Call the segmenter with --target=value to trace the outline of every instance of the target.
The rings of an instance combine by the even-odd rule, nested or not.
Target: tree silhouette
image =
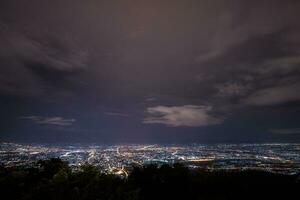
[[[209,172],[204,170],[198,169],[191,170],[179,164],[158,166],[154,165],[149,165],[141,167],[134,167],[127,178],[121,178],[115,175],[109,174],[104,174],[101,169],[90,165],[85,165],[77,170],[71,170],[67,163],[57,158],[38,162],[35,167],[16,167],[10,168],[0,167],[0,185],[1,199],[12,199],[29,200],[33,199],[58,200],[62,199],[66,200],[70,199],[75,200],[94,200],[98,199],[121,200],[176,199],[239,199],[254,199],[258,198],[273,199],[288,199],[298,194],[300,188],[299,175],[289,175],[275,174],[259,171],[243,171],[235,172],[217,171]]]

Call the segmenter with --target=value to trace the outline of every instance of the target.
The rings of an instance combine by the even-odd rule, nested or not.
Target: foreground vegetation
[[[37,163],[36,167],[26,168],[22,167],[10,168],[1,167],[0,172],[0,185],[1,199],[48,199],[63,200],[72,199],[76,200],[87,199],[123,200],[152,199],[255,199],[259,198],[272,199],[286,199],[290,198],[295,199],[299,198],[300,184],[299,176],[282,175],[256,171],[232,172],[207,172],[199,170],[190,170],[181,165],[167,166],[167,165],[159,167],[152,165],[145,166],[141,168],[134,168],[127,179],[123,179],[117,176],[105,174],[95,167],[87,165],[76,171],[72,171],[67,164],[59,159],[52,159],[47,161],[41,161]]]

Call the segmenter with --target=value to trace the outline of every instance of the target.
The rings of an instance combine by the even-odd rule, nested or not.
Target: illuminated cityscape
[[[141,166],[149,164],[156,164],[158,165],[180,163],[190,168],[201,168],[207,170],[244,170],[248,169],[255,170],[264,170],[277,173],[294,174],[300,171],[300,144],[227,144],[205,145],[196,144],[190,145],[118,145],[108,146],[110,145],[81,145],[77,144],[71,145],[47,145],[27,144],[1,143],[0,160],[1,164],[8,167],[10,166],[31,165],[38,161],[56,157],[66,161],[75,169],[85,164],[90,164],[99,167],[105,172],[123,175],[127,175],[128,171],[134,166]]]

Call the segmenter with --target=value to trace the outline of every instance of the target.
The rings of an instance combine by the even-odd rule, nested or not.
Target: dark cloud
[[[257,91],[250,95],[245,101],[246,104],[262,106],[265,105],[273,105],[285,103],[289,102],[298,101],[300,100],[300,96],[298,92],[300,88],[300,84],[296,82],[296,84],[280,86],[277,86],[269,88],[265,88]]]
[[[39,97],[47,94],[53,85],[48,83],[49,81],[56,82],[63,82],[64,78],[77,71],[86,69],[88,60],[86,51],[76,46],[76,42],[69,38],[59,38],[54,36],[48,37],[46,36],[39,40],[34,39],[22,32],[19,32],[13,29],[6,24],[2,23],[0,33],[1,37],[0,58],[1,71],[0,78],[0,92],[5,94],[23,96],[37,96]],[[60,85],[62,88],[66,85]]]

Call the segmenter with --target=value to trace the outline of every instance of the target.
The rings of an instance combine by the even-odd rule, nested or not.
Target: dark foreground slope
[[[122,199],[194,199],[262,199],[298,199],[300,189],[299,176],[281,175],[255,171],[233,172],[206,172],[199,170],[190,170],[180,165],[156,167],[152,165],[134,169],[127,179],[122,179],[116,176],[103,174],[101,171],[91,166],[85,166],[80,170],[74,172],[69,168],[67,164],[58,159],[49,160],[38,163],[36,167],[28,168],[17,167],[15,168],[6,168],[2,167],[0,170],[0,181],[1,199],[65,199],[105,199],[109,200]]]

